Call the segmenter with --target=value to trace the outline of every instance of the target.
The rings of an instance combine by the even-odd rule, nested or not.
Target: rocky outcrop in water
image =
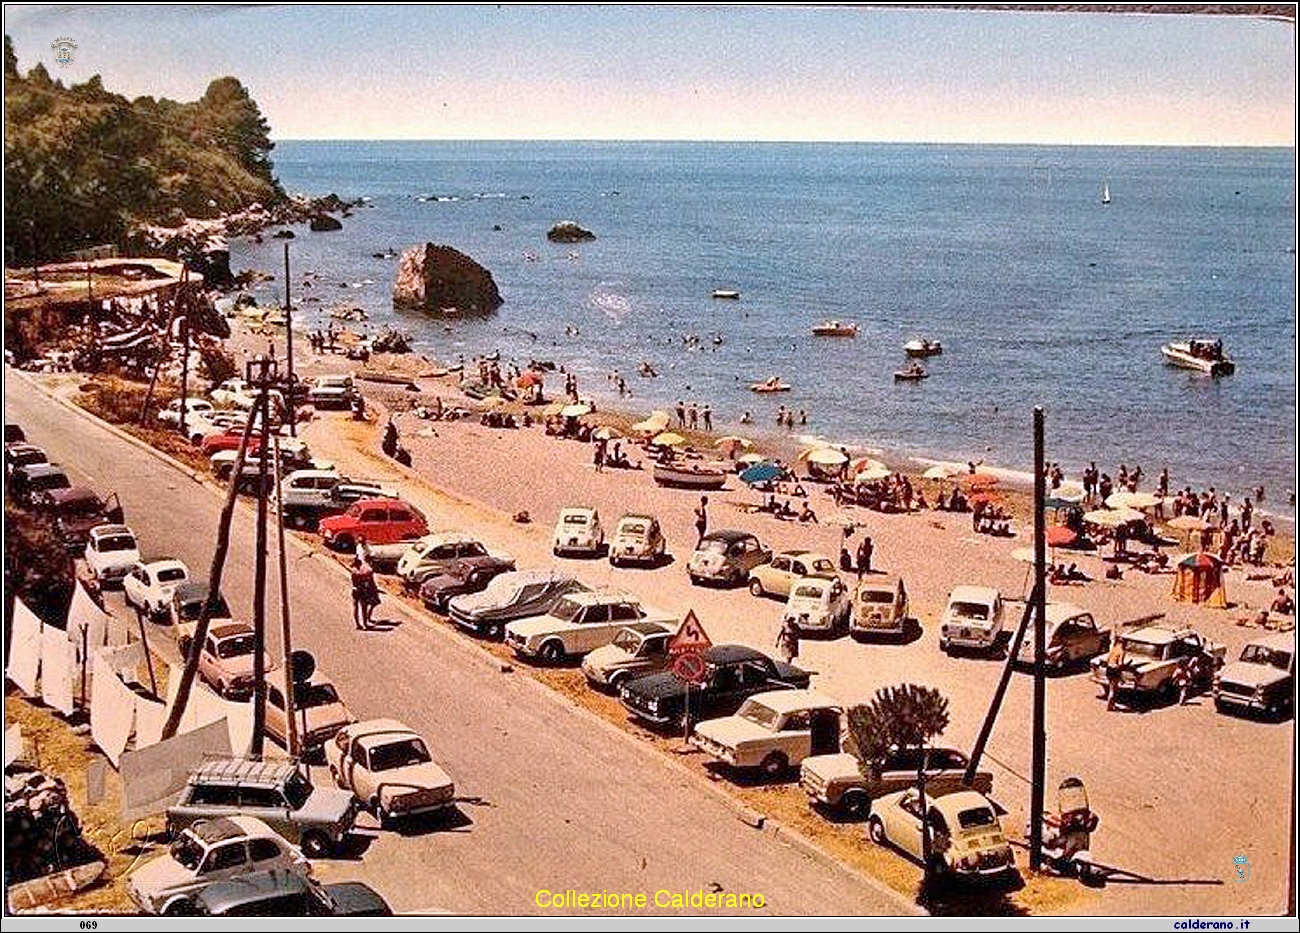
[[[553,242],[572,243],[592,240],[596,238],[595,234],[572,221],[562,221],[557,223],[547,232],[547,239]]]
[[[317,232],[332,231],[343,229],[341,221],[327,214],[319,214],[312,217],[309,222],[310,230]]]
[[[407,250],[401,256],[393,291],[394,308],[441,314],[488,314],[500,306],[503,299],[490,272],[471,258],[449,246],[426,243]]]

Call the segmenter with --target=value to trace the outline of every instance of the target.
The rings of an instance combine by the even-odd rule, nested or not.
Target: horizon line
[[[607,138],[585,137],[407,137],[401,136],[357,137],[271,136],[272,143],[291,142],[352,143],[357,142],[470,143],[613,143],[787,145],[888,145],[911,146],[993,146],[1016,147],[1103,148],[1195,148],[1218,149],[1295,149],[1295,143],[1134,142],[1070,142],[1022,140],[1018,141],[1002,140],[983,141],[963,140],[822,139],[774,138],[769,139],[621,137]]]

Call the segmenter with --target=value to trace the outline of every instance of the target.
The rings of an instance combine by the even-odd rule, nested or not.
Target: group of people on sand
[[[806,496],[802,501],[799,510],[793,507],[789,498],[779,502],[775,494],[769,494],[765,501],[754,510],[758,512],[769,513],[781,520],[798,521],[802,523],[820,523]]]
[[[639,470],[643,468],[639,461],[634,463],[622,449],[622,441],[615,440],[611,448],[607,439],[603,438],[597,438],[594,443],[593,456],[593,464],[596,472],[602,472],[607,467],[618,469]]]
[[[1002,537],[1014,537],[1014,532],[1011,527],[1011,518],[1001,507],[982,501],[977,501],[972,511],[972,528],[976,533]]]
[[[693,401],[688,405],[679,399],[675,406],[675,411],[678,428],[702,429],[707,432],[713,432],[713,411],[711,406],[706,403],[701,406]]]

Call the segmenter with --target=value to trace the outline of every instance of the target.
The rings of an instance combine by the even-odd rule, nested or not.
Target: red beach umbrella
[[[1056,525],[1046,528],[1046,542],[1049,547],[1067,547],[1074,543],[1078,538],[1078,534],[1073,530],[1065,526]]]
[[[969,489],[986,488],[996,486],[1001,482],[997,476],[987,473],[964,474],[961,479],[962,485]]]

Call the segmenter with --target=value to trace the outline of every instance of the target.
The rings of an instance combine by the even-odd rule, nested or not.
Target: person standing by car
[[[782,659],[788,664],[792,663],[799,656],[799,631],[793,619],[786,619],[778,633],[776,640],[776,647]]]
[[[1114,710],[1117,697],[1117,690],[1122,671],[1127,661],[1124,647],[1122,641],[1118,638],[1113,638],[1110,648],[1105,661],[1107,682],[1106,693],[1108,711]]]
[[[857,549],[857,573],[860,580],[866,574],[871,572],[871,565],[874,548],[871,536],[864,536]]]
[[[358,630],[370,630],[373,611],[380,601],[379,593],[373,570],[366,556],[366,552],[363,544],[358,544],[358,554],[354,559],[351,572],[354,621]]]
[[[701,496],[700,505],[694,510],[695,520],[695,527],[697,531],[697,548],[702,541],[707,531],[708,525],[707,507],[708,503],[707,496]]]

